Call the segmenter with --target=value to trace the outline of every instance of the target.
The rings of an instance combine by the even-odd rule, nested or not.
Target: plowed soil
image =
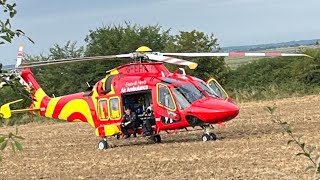
[[[308,145],[320,145],[320,96],[305,96],[307,97],[292,98],[270,101],[245,103],[239,104],[240,110],[239,116],[232,121],[226,123],[227,128],[216,126],[215,131],[218,137],[218,141],[201,142],[202,129],[185,132],[179,132],[175,134],[162,134],[162,143],[154,144],[146,138],[140,137],[127,140],[118,140],[114,138],[109,138],[109,144],[113,147],[106,150],[97,150],[97,142],[101,139],[95,136],[93,127],[85,123],[55,123],[49,122],[35,123],[19,126],[19,134],[26,138],[23,142],[24,150],[14,155],[8,147],[3,153],[4,158],[0,165],[0,179],[305,179],[313,179],[313,172],[304,172],[309,163],[305,157],[295,156],[300,150],[293,144],[287,146],[288,136],[282,134],[281,128],[270,120],[270,116],[262,109],[266,106],[271,106],[275,105],[279,107],[277,113],[283,121],[289,122],[296,136],[303,135],[302,139]],[[0,128],[0,133],[6,133],[10,131],[14,131],[14,127]]]

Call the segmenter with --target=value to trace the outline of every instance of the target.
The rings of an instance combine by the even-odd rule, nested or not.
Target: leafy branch
[[[23,36],[27,38],[30,42],[34,43],[34,42],[31,38],[27,37],[23,31],[19,29],[12,29],[12,27],[10,21],[13,17],[14,18],[17,13],[16,7],[16,3],[8,3],[7,0],[0,0],[0,7],[6,16],[3,18],[6,20],[0,20],[0,44],[11,43],[13,38],[16,36],[18,37]]]
[[[1,153],[8,145],[11,145],[11,148],[15,154],[16,150],[20,151],[22,150],[22,146],[18,140],[23,140],[24,138],[18,135],[18,130],[17,126],[16,129],[15,133],[10,132],[8,135],[0,134],[0,149]],[[4,86],[9,86],[13,89],[12,90],[25,97],[30,99],[30,96],[26,95],[27,92],[26,91],[22,91],[24,90],[24,86],[19,83],[19,78],[14,74],[3,74],[1,75],[0,76],[0,89]],[[0,125],[2,125],[3,120],[4,122],[3,114],[0,113]],[[2,157],[0,153],[0,162],[2,159]],[[0,69],[1,71],[1,66]]]
[[[297,137],[294,136],[292,130],[288,124],[288,123],[283,121],[277,116],[275,114],[277,107],[264,107],[265,111],[269,113],[271,116],[271,121],[274,123],[278,124],[284,131],[286,133],[289,135],[290,139],[287,143],[289,145],[290,143],[294,143],[296,145],[300,148],[301,152],[300,152],[295,155],[300,156],[304,156],[310,161],[312,165],[309,165],[306,169],[306,171],[314,169],[314,175],[315,179],[320,179],[320,156],[319,152],[315,151],[317,148],[316,146],[312,146],[308,148],[307,148],[305,143],[301,141],[301,136]]]
[[[23,148],[19,141],[17,140],[23,140],[24,138],[18,135],[18,128],[16,128],[16,130],[15,134],[10,132],[8,135],[0,134],[0,150],[3,151],[7,146],[8,148],[8,144],[12,146],[11,147],[14,153],[18,150],[19,151],[21,151]],[[2,157],[0,153],[0,162],[2,159]],[[0,113],[0,117],[2,120],[2,116]]]

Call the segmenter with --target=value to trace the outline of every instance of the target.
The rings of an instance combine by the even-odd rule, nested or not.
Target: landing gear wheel
[[[159,135],[154,135],[152,138],[152,140],[156,143],[161,143],[161,136]]]
[[[98,145],[98,149],[103,150],[104,149],[108,149],[109,145],[108,144],[105,140],[100,140],[102,141],[99,141]]]
[[[116,139],[119,140],[120,140],[120,135],[116,135]]]
[[[212,133],[210,133],[209,136],[210,136],[210,140],[216,141],[217,139],[217,138],[216,134]]]
[[[211,140],[211,139],[210,135],[206,134],[203,134],[202,136],[202,140],[205,142]]]

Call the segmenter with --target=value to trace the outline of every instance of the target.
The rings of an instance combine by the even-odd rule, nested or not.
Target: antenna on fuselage
[[[184,68],[179,68],[179,70],[181,70],[183,74],[181,74],[185,76],[186,74],[186,73]]]
[[[89,93],[92,93],[93,86],[91,86],[87,81],[86,83],[88,87],[86,90],[86,92],[88,91],[92,91]]]
[[[163,77],[165,77],[165,75],[163,71],[161,71],[162,78]]]

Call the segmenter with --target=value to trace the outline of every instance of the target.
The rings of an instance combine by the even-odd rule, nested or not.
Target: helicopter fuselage
[[[46,95],[39,85],[38,85],[29,69],[22,70],[22,77],[29,86],[30,89],[34,89],[33,95],[35,100],[30,108],[40,109],[35,113],[42,116],[70,121],[79,121],[87,122],[96,129],[96,135],[103,137],[121,134],[120,124],[123,116],[125,107],[130,107],[139,117],[146,108],[151,104],[153,105],[154,121],[153,129],[158,133],[163,130],[169,130],[185,128],[191,126],[201,126],[225,122],[234,118],[238,115],[239,108],[228,99],[224,99],[219,96],[201,80],[185,74],[171,73],[167,69],[162,63],[149,63],[133,63],[124,65],[108,71],[106,77],[96,83],[91,92],[85,92],[52,98]]]

